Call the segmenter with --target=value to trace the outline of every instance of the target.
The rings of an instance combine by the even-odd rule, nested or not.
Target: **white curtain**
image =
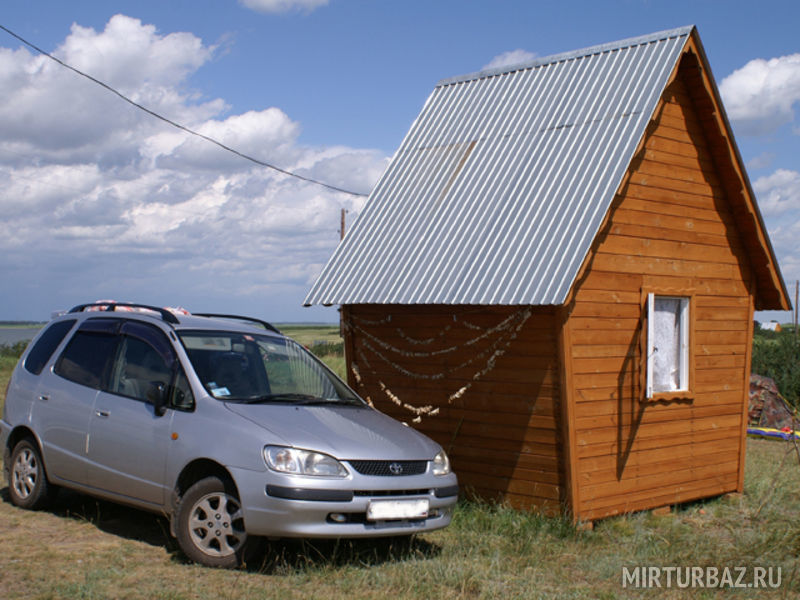
[[[680,374],[681,356],[681,336],[680,332],[681,320],[681,299],[677,298],[656,297],[653,315],[654,319],[653,328],[654,335],[653,346],[653,392],[673,391],[680,389],[681,378]]]

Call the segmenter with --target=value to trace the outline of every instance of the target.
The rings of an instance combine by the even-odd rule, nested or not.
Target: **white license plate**
[[[367,519],[371,521],[402,519],[412,519],[427,518],[429,509],[429,499],[410,499],[408,500],[374,500],[369,503],[367,511]]]

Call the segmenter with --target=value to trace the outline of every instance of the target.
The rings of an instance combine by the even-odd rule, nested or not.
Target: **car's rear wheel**
[[[241,565],[255,546],[255,541],[245,532],[242,506],[232,482],[215,477],[207,477],[193,484],[182,497],[176,513],[176,530],[178,542],[182,550],[192,561],[211,567],[233,568]]]
[[[11,455],[9,474],[9,495],[13,504],[22,508],[36,510],[46,507],[52,500],[57,489],[48,482],[42,458],[36,443],[26,437],[16,444]]]

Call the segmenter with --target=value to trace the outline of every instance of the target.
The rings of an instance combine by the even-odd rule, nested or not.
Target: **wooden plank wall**
[[[561,511],[564,490],[559,433],[559,374],[556,355],[556,319],[553,307],[482,307],[349,305],[343,308],[350,385],[379,409],[435,438],[448,452],[463,490],[487,499],[501,499],[518,508],[539,508],[550,515]],[[396,402],[417,408],[429,405],[440,409],[437,415],[421,415],[418,423],[412,422],[419,415]],[[359,377],[350,369],[355,365]]]
[[[716,495],[737,489],[747,396],[748,350],[753,315],[748,261],[712,157],[711,151],[685,82],[679,77],[668,89],[641,152],[634,161],[628,181],[616,199],[583,280],[578,283],[566,327],[570,328],[577,461],[578,503],[575,512],[580,518],[589,519]],[[694,372],[691,398],[657,403],[643,403],[642,297],[649,291],[664,293],[669,290],[688,291],[693,295],[694,327],[692,345]]]

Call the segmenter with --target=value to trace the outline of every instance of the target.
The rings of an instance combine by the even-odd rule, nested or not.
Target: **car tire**
[[[185,492],[180,500],[176,513],[176,532],[179,545],[188,558],[194,562],[210,567],[231,568],[242,566],[246,559],[250,557],[257,544],[256,540],[245,532],[243,513],[235,487],[231,481],[212,476],[197,481]]]
[[[49,483],[42,458],[36,443],[28,438],[24,438],[13,447],[8,471],[9,483],[9,496],[12,503],[19,507],[32,510],[37,510],[47,507],[52,501],[58,489]]]

